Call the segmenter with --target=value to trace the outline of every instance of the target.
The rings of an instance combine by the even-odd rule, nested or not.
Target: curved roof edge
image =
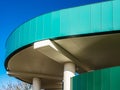
[[[74,37],[80,37],[93,36],[100,35],[113,34],[120,33],[120,31],[110,31],[108,32],[95,33],[89,34],[78,35],[72,36],[74,35],[70,36],[61,37],[50,39],[52,40],[56,40],[69,38]],[[7,70],[8,63],[10,59],[11,57],[12,59],[12,55],[13,56],[24,49],[25,49],[33,45],[33,43],[26,45],[20,48],[19,48],[10,54],[6,59],[4,65],[6,70],[8,71],[10,70]]]
[[[120,17],[119,18],[120,12],[120,10],[117,10],[120,8],[119,3],[120,5],[120,0],[115,0],[117,1],[112,1],[100,3],[88,5],[86,6],[78,7],[67,9],[62,10],[46,14],[35,18],[25,23],[15,30],[9,37],[6,43],[6,57],[10,55],[11,53],[20,48],[27,45],[28,44],[41,40],[48,39],[63,37],[78,35],[83,35],[95,33],[107,32],[111,31],[110,32],[118,31],[118,33],[120,29],[120,25],[119,21]],[[106,15],[109,13],[109,16]],[[84,16],[85,18],[82,17]]]

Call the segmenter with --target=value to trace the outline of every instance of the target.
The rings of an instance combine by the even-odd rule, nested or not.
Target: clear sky
[[[0,82],[2,82],[4,80],[9,80],[7,79],[11,80],[6,74],[5,67],[4,69],[5,53],[5,43],[7,38],[12,31],[20,25],[25,22],[39,15],[53,11],[58,10],[62,8],[64,8],[83,5],[89,4],[94,2],[107,1],[105,0],[0,0]]]

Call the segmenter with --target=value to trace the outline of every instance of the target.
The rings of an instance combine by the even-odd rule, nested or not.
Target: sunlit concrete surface
[[[49,89],[49,88],[62,89],[63,79],[64,74],[63,73],[65,69],[64,68],[65,63],[69,62],[75,64],[75,71],[72,70],[72,72],[76,72],[80,73],[87,72],[94,70],[110,67],[115,66],[119,66],[120,64],[120,59],[119,55],[120,51],[119,45],[120,47],[120,35],[119,33],[117,34],[113,34],[101,35],[82,37],[74,37],[62,39],[54,40],[47,40],[47,42],[46,44],[41,46],[40,43],[42,42],[37,42],[23,50],[17,53],[12,57],[8,63],[8,70],[9,68],[8,74],[16,77],[20,79],[29,83],[31,83],[33,82],[33,78],[36,77],[40,79],[41,83],[41,88],[50,90]],[[68,78],[64,78],[65,81]]]

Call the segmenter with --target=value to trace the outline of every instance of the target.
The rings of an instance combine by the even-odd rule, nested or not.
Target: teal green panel
[[[81,79],[79,75],[76,79],[77,79],[77,89],[75,90],[82,90],[81,87],[82,87],[81,83]]]
[[[91,5],[91,31],[94,32],[100,32],[101,28],[101,3],[99,4]]]
[[[60,33],[60,12],[57,11],[57,12],[52,13],[51,20],[52,18],[51,23],[51,31],[50,34],[51,32],[51,37],[58,37]]]
[[[50,38],[51,30],[51,13],[49,14],[45,14],[43,17],[43,31],[42,35],[43,39]]]
[[[80,85],[81,83],[80,87],[81,86],[80,88],[82,89],[80,90],[87,90],[87,73],[83,74],[81,74],[80,81]]]
[[[20,43],[24,40],[22,40],[23,37],[22,37],[22,33],[21,33],[22,27],[20,28],[20,30],[17,30],[18,36],[16,34],[15,37],[17,37],[15,43],[16,43],[16,50],[18,47],[20,48],[22,44]],[[22,37],[22,38],[21,37]]]
[[[116,67],[118,68],[111,68],[110,77],[110,90],[120,90],[120,67]]]
[[[69,12],[69,18],[70,22],[69,20],[70,24],[69,26],[70,28],[70,35],[77,34],[81,33],[81,34],[89,32],[91,32],[90,24],[91,26],[90,21],[91,23],[90,19],[91,21],[90,12],[90,5],[86,6],[84,6],[76,8],[70,9]]]
[[[16,50],[23,46],[27,45],[40,40],[49,39],[53,38],[66,36],[73,35],[78,35],[94,33],[103,32],[109,31],[120,30],[120,0],[115,0],[111,1],[99,3],[83,6],[66,9],[54,12],[49,13],[35,18],[25,23],[16,29],[9,37],[10,39],[7,40],[6,45],[6,57],[11,53]]]
[[[82,90],[80,89],[81,85],[80,87],[79,77],[75,77],[77,78],[71,79],[71,90],[75,89],[75,90],[79,89],[77,90]],[[75,83],[74,84],[74,82],[75,82]]]
[[[78,34],[80,31],[79,26],[80,28],[80,20],[81,22],[80,18],[79,14],[80,16],[79,6],[78,8],[74,9],[76,8],[70,9],[69,13],[70,25],[69,24],[70,30],[69,28],[70,34]],[[74,19],[73,20],[73,18],[74,18]],[[72,27],[73,26],[75,27]]]
[[[91,20],[90,22],[91,19],[90,14],[90,5],[86,6],[84,6],[79,8],[78,13],[79,11],[79,19],[77,19],[81,21],[77,24],[79,24],[79,29],[78,27],[75,31],[75,33],[77,29],[78,30],[80,31],[78,33],[82,34],[86,33],[91,32],[91,27],[90,29],[91,25],[90,27],[91,23],[90,25]],[[71,30],[74,31],[74,30],[75,29]],[[87,26],[87,27],[86,28],[86,26]],[[73,32],[72,31],[72,33],[73,33]]]
[[[15,40],[11,42],[15,43],[13,45],[15,49],[19,48],[19,40],[20,36],[19,35],[19,31],[21,28],[21,27],[13,33],[14,39]]]
[[[25,39],[25,41],[27,41],[27,43],[29,43],[35,41],[35,32],[36,32],[36,20],[33,19],[33,20],[31,20],[30,22],[27,22],[24,24],[24,30],[27,30],[25,31],[26,33],[25,33],[26,35],[24,39]],[[25,44],[26,42],[24,42]],[[20,37],[23,38],[23,37]],[[22,33],[21,34],[22,34]],[[22,36],[22,35],[21,35]]]
[[[70,17],[69,10],[65,9],[65,10],[60,11],[60,34],[61,36],[65,36],[70,33]]]
[[[27,32],[26,36],[27,35],[29,36],[26,38],[28,42],[29,43],[34,41],[35,39],[35,35],[36,29],[35,24],[36,26],[35,22],[36,23],[34,19],[30,21],[31,22],[25,23],[27,24],[23,27],[26,28]],[[27,27],[28,27],[28,28],[27,29]],[[31,37],[32,37],[32,38],[31,39]]]
[[[29,35],[28,37],[29,33],[28,30],[30,29],[26,27],[30,27],[28,25],[30,24],[26,23],[23,25],[22,24],[22,29],[20,30],[21,34],[20,32],[21,38],[22,42],[21,40],[21,46],[23,46],[27,43],[29,43],[28,38],[29,40]],[[24,42],[23,43],[23,41],[24,41]]]
[[[94,84],[94,89],[92,90],[101,90],[101,72],[102,71],[98,70],[94,72],[93,71],[93,75],[94,79],[93,77],[94,83],[93,86]]]
[[[23,44],[25,45],[25,43],[29,43],[29,36],[30,38],[29,34],[30,24],[30,22],[26,22],[23,26],[23,30],[22,31],[23,33],[20,33],[24,35],[23,39],[24,38]],[[23,32],[23,31],[24,31],[25,32]],[[32,36],[31,35],[31,37],[32,37]],[[21,36],[21,38],[22,38],[22,37]]]
[[[113,0],[113,24],[114,30],[120,30],[120,0]]]
[[[71,82],[72,84],[72,89],[70,90],[120,90],[120,66],[118,67],[116,67],[104,69],[98,70],[91,72],[81,74],[77,76],[73,77],[71,81],[73,82]]]
[[[24,38],[25,36],[24,35],[24,31],[25,31],[22,25],[19,29],[20,30],[16,30],[19,32],[19,40],[18,45],[21,46],[23,45]],[[22,34],[22,35],[21,36],[21,34]]]
[[[86,85],[87,89],[88,90],[94,90],[94,80],[93,73],[92,72],[88,73],[87,79],[88,77],[87,82],[87,87]]]
[[[37,41],[44,38],[43,37],[42,34],[43,36],[43,17],[41,16],[42,17],[37,17],[36,21],[36,25],[35,28],[36,26],[35,37],[36,42]]]
[[[101,80],[101,90],[110,90],[110,69],[103,69],[101,75],[102,73]]]
[[[25,24],[21,26],[21,30],[19,31],[20,33],[19,32],[20,36],[20,46],[24,46],[26,44],[24,43],[28,43],[28,41],[27,41],[29,37],[27,33],[28,33],[28,29],[26,29],[26,22]],[[25,40],[26,42],[24,42]]]
[[[29,41],[34,41],[35,39],[35,34],[37,30],[36,23],[36,19],[34,19],[30,21],[29,24],[29,32],[28,30],[29,37]],[[31,39],[31,37],[32,37],[32,38]]]
[[[102,10],[101,15],[102,13],[101,17],[102,15],[102,23],[101,28],[102,26],[101,32],[104,31],[102,32],[106,31],[110,31],[113,30],[113,3],[111,2],[103,2],[102,5]]]

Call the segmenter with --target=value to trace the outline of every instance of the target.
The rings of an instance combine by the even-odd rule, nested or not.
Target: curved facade
[[[115,1],[111,1],[95,4],[94,4],[83,6],[72,8],[62,10],[50,13],[40,16],[37,17],[25,23],[16,29],[9,37],[6,43],[6,47],[7,53],[6,51],[7,56],[11,54],[11,53],[19,48],[28,44],[30,44],[36,41],[48,39],[52,39],[54,38],[67,36],[74,35],[79,35],[95,33],[111,31],[119,31],[120,29],[120,9],[120,5],[119,7],[120,1],[118,0],[113,0]],[[26,36],[27,34],[27,38]]]
[[[71,79],[72,81],[71,86],[71,90],[119,90],[120,88],[119,84],[120,82],[120,77],[119,79],[120,73],[120,67],[112,67],[114,68],[110,68],[99,70],[95,70],[97,71],[85,73],[78,76],[76,76]]]
[[[55,90],[59,90],[63,89],[61,84],[63,79],[62,80],[63,76],[65,81],[65,77],[68,73],[65,72],[66,70],[67,70],[73,73],[77,72],[80,73],[87,72],[92,70],[96,70],[109,67],[118,66],[120,65],[120,59],[119,55],[120,51],[120,38],[119,40],[120,35],[119,30],[120,32],[120,0],[112,0],[114,1],[110,1],[93,4],[82,6],[70,8],[52,12],[44,15],[39,16],[25,23],[20,26],[13,32],[11,34],[8,38],[6,42],[6,69],[10,75],[14,76],[20,79],[29,83],[32,83],[32,78],[35,84],[34,80],[37,81],[37,79],[33,79],[34,77],[38,77],[41,79],[41,83],[43,83],[43,87],[41,87],[46,89],[44,90],[48,90],[53,86]],[[69,88],[65,87],[66,83],[63,88],[66,90],[70,90]],[[74,65],[71,64],[65,65],[67,63],[73,63]],[[65,74],[64,76],[62,72],[63,72],[64,70]],[[73,74],[69,74],[73,75],[68,77],[70,77],[74,76]],[[80,90],[87,90],[85,89],[79,89]],[[59,85],[57,84],[55,83],[59,83]],[[74,89],[74,90],[78,90],[78,89]],[[39,84],[38,86],[35,87],[39,87]],[[56,86],[53,85],[55,84]],[[58,87],[60,88],[55,88]],[[92,90],[94,89],[89,89]]]

